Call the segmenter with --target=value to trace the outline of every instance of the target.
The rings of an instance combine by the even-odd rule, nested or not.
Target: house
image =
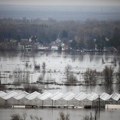
[[[56,45],[52,45],[51,48],[51,50],[56,51],[60,50],[58,49],[60,48]]]
[[[49,47],[48,46],[44,46],[39,44],[37,47],[37,50],[40,51],[44,51],[49,50]]]
[[[106,52],[117,52],[117,49],[114,47],[104,47],[103,51]]]
[[[40,44],[34,41],[30,38],[28,39],[21,39],[21,42],[18,43],[18,50],[25,50],[26,51],[37,50],[38,44]]]

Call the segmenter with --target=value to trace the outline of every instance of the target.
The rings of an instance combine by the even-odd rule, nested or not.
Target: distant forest
[[[83,22],[77,21],[58,21],[51,19],[46,20],[34,19],[35,20],[23,18],[24,19],[14,19],[8,18],[10,19],[4,18],[6,19],[0,19],[0,42],[5,42],[11,40],[11,39],[16,40],[20,43],[21,39],[28,39],[32,36],[36,36],[37,37],[37,41],[44,45],[47,45],[54,41],[58,38],[62,40],[62,42],[66,43],[66,44],[70,42],[71,40],[71,47],[75,49],[94,49],[96,44],[99,49],[103,49],[103,47],[114,47],[119,50],[120,50],[120,21],[105,21],[91,20],[87,20]]]

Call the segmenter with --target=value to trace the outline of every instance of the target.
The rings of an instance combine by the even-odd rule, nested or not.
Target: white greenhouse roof
[[[45,100],[50,98],[52,100],[58,100],[60,99],[64,100],[69,101],[73,99],[80,101],[84,100],[88,100],[91,101],[95,100],[100,96],[100,99],[106,101],[110,99],[117,101],[120,99],[120,94],[118,93],[114,93],[110,95],[107,93],[105,93],[105,92],[100,95],[99,94],[92,92],[94,93],[87,94],[83,92],[77,93],[79,94],[73,94],[75,93],[69,92],[64,94],[60,92],[53,93],[47,92],[42,93],[42,94],[38,92],[34,91],[36,92],[30,93],[30,94],[24,91],[20,92],[21,91],[15,91],[7,92],[7,93],[3,91],[0,91],[0,97],[4,99],[5,100],[9,100],[7,99],[13,98],[17,100],[22,100],[20,99],[26,98],[26,100],[33,100],[37,98],[37,99],[41,100]]]
[[[7,100],[13,97],[18,94],[17,92],[13,91],[6,93],[6,95],[2,97],[4,100]]]
[[[39,98],[39,101],[42,94],[39,94],[37,97],[38,100]]]
[[[81,101],[87,98],[87,94],[83,92],[81,92],[75,96],[75,99]]]
[[[46,92],[42,94],[40,95],[42,96],[38,96],[38,99],[43,100],[45,100],[51,97],[52,95],[52,93]]]
[[[98,94],[94,93],[89,94],[87,95],[87,99],[91,101],[95,100],[99,97]]]
[[[37,98],[38,95],[40,95],[40,93],[35,91],[35,92],[32,93],[26,96],[26,99],[30,100],[34,100],[33,99]]]
[[[75,94],[71,92],[67,92],[69,93],[66,93],[63,97],[64,100],[68,101],[73,99],[75,95]]]
[[[62,98],[63,94],[64,93],[58,92],[54,94],[51,98],[53,100],[58,100]]]
[[[110,97],[112,96],[107,93],[102,93],[100,96],[101,99],[105,101],[110,99]]]
[[[18,93],[17,95],[13,97],[14,99],[19,100],[27,96],[29,93],[25,92],[20,92],[22,93]]]
[[[2,91],[0,91],[0,97],[2,97],[6,95],[6,93]]]
[[[120,94],[116,93],[113,93],[111,97],[113,100],[118,101],[120,98]]]

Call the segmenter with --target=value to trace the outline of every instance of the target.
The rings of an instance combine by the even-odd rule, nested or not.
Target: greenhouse
[[[83,108],[87,106],[96,107],[94,106],[105,107],[106,104],[116,104],[116,105],[120,103],[120,94],[116,93],[114,93],[110,95],[107,93],[98,94],[93,92],[88,94],[83,92],[81,92],[77,94],[70,92],[68,92],[64,94],[63,93],[58,91],[58,92],[53,93],[47,92],[42,93],[42,94],[36,91],[32,93],[28,93],[24,91],[12,91],[8,92],[0,91],[0,106],[8,106],[21,105],[28,106],[45,107],[65,107],[78,108],[82,107]]]

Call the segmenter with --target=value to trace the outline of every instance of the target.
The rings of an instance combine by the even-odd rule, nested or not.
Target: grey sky
[[[76,5],[80,5],[84,6],[83,5],[87,6],[91,6],[95,5],[99,6],[97,5],[103,6],[107,6],[105,5],[110,6],[120,6],[120,0],[0,0],[0,4],[8,4],[23,5],[69,5],[67,6]]]

